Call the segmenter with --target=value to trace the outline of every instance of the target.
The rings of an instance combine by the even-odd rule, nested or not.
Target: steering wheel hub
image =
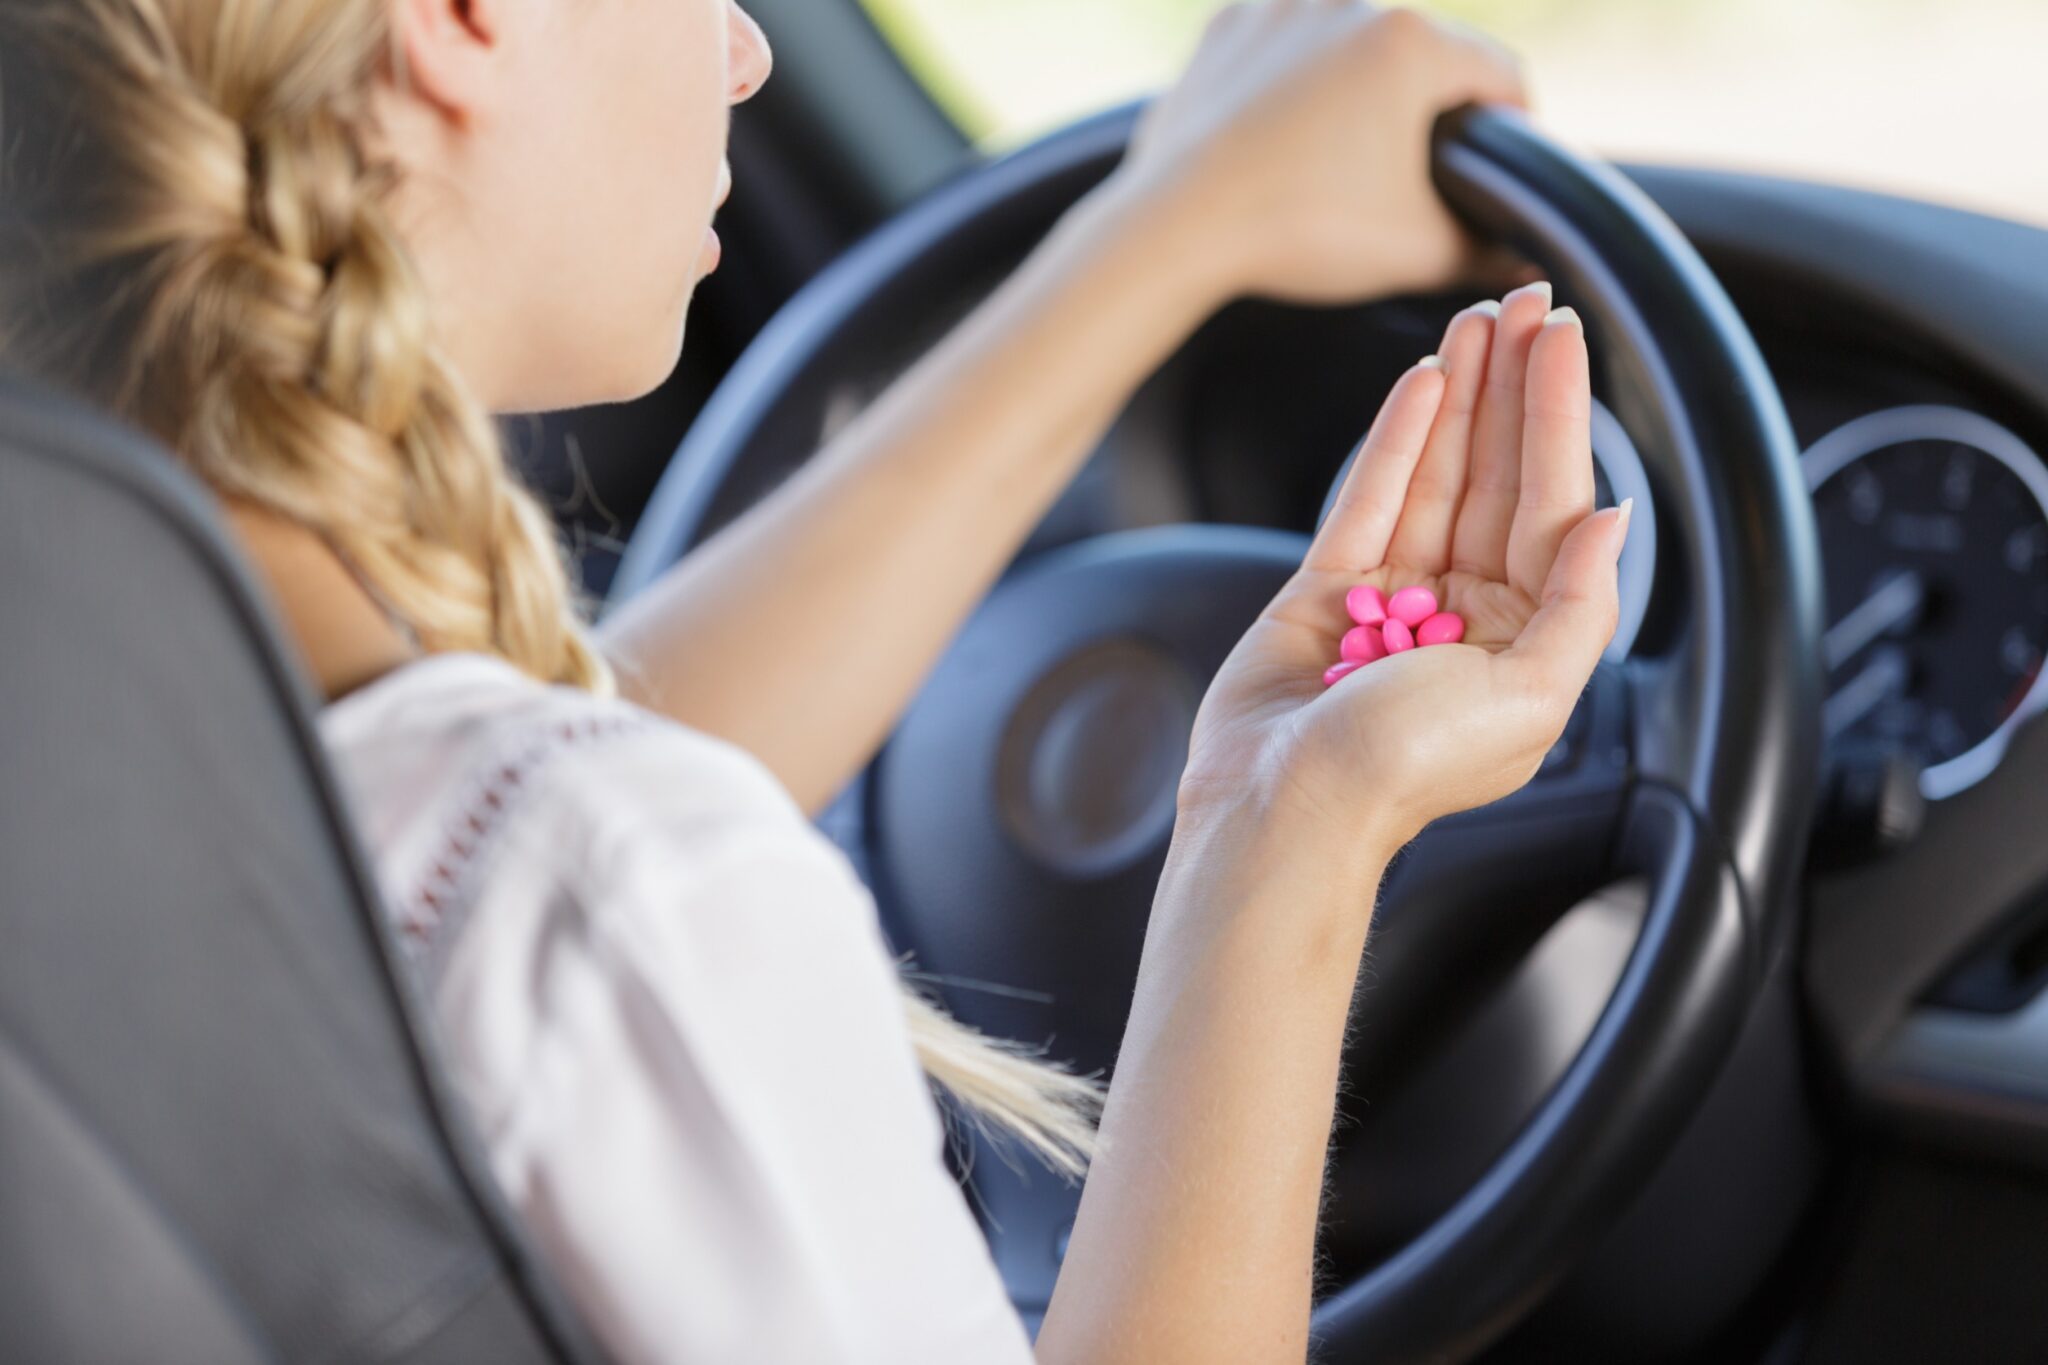
[[[1027,692],[1012,715],[997,760],[997,799],[1005,824],[1014,838],[1046,867],[1075,876],[1092,876],[1123,865],[1158,843],[1172,828],[1178,779],[1187,759],[1188,738],[1200,698],[1200,684],[1166,652],[1142,639],[1126,637],[1102,641],[1060,661]]]
[[[1188,525],[1116,533],[1041,556],[1013,572],[991,593],[937,667],[875,765],[865,816],[874,877],[888,892],[891,924],[922,965],[949,983],[1033,983],[1031,992],[954,991],[950,1003],[965,1020],[1002,1037],[1060,1039],[1060,1052],[1087,1070],[1112,1063],[1128,1008],[1151,897],[1172,832],[1178,782],[1201,692],[1251,620],[1299,564],[1307,540],[1298,534],[1238,527]]]

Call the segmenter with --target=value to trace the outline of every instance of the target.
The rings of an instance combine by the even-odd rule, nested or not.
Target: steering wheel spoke
[[[1566,910],[1616,876],[1616,856],[1636,774],[1629,739],[1630,679],[1621,665],[1605,664],[1597,671],[1558,744],[1528,787],[1499,802],[1436,822],[1399,855],[1386,878],[1368,950],[1369,966],[1360,993],[1361,1038],[1405,1040],[1399,1047],[1361,1049],[1353,1056],[1358,1081],[1396,1083],[1424,1051],[1406,1042],[1442,1035],[1495,989]]]

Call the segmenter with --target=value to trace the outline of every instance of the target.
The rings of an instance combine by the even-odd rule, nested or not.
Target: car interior
[[[1618,635],[1565,735],[1527,791],[1429,830],[1395,865],[1362,973],[1325,1201],[1319,1361],[2036,1362],[2048,1355],[2048,682],[2048,230],[1918,199],[1764,174],[1589,158],[1513,114],[1461,110],[1438,127],[1436,183],[1474,230],[1537,263],[1588,321],[1601,504],[1637,498]],[[203,492],[150,443],[65,399],[5,380],[0,405],[0,1143],[0,1359],[31,1361],[603,1361],[493,1187],[436,1057],[312,727],[313,696]],[[963,1020],[1096,1072],[1112,1071],[1196,703],[1230,646],[1298,560],[1382,394],[1475,292],[1318,310],[1245,300],[1221,311],[1143,387],[959,636],[870,768],[818,819],[874,891],[885,930]],[[773,489],[988,292],[1120,157],[1139,111],[1114,107],[993,157],[978,150],[853,0],[754,0],[778,74],[734,119],[727,262],[698,294],[682,367],[642,401],[508,423],[515,458],[556,510],[592,600],[622,602]],[[1035,1324],[1056,1280],[1080,1190],[965,1129],[953,1154],[1014,1303]]]

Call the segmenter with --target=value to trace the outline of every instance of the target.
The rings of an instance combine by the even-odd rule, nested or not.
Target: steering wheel
[[[1542,1299],[1642,1189],[1700,1104],[1754,1003],[1765,965],[1784,943],[1819,770],[1820,571],[1815,531],[1787,419],[1757,348],[1718,282],[1671,222],[1618,172],[1563,151],[1512,113],[1467,108],[1439,122],[1433,166],[1441,193],[1475,228],[1536,260],[1587,320],[1601,393],[1641,451],[1659,511],[1658,573],[1673,617],[1624,663],[1603,665],[1544,771],[1516,797],[1433,825],[1395,865],[1374,932],[1370,1040],[1383,1040],[1530,947],[1558,908],[1528,893],[1532,867],[1590,885],[1634,876],[1649,886],[1647,910],[1616,987],[1577,1055],[1489,1167],[1428,1224],[1318,1304],[1314,1327],[1330,1358],[1395,1362],[1469,1359]],[[947,992],[955,1012],[994,1033],[1056,1040],[1055,1052],[1088,1068],[1114,1062],[1196,702],[1235,641],[1302,558],[1305,535],[1189,523],[1105,535],[1021,561],[984,600],[841,810],[895,943],[941,980],[1002,983],[1013,993]],[[622,562],[612,600],[632,594],[774,485],[886,351],[945,326],[934,307],[992,280],[1118,162],[1136,117],[1128,108],[1078,124],[949,184],[882,228],[796,296],[737,364],[671,462]],[[1012,1284],[1049,1284],[1074,1194],[1045,1179],[1012,1187],[990,1220],[993,1252]]]

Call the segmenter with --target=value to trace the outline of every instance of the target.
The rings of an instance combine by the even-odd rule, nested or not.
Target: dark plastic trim
[[[1714,834],[1680,792],[1653,784],[1637,787],[1624,825],[1616,871],[1654,875],[1650,912],[1613,996],[1571,1067],[1506,1152],[1458,1203],[1416,1241],[1319,1307],[1314,1330],[1335,1358],[1372,1359],[1377,1365],[1467,1359],[1504,1333],[1565,1276],[1660,1164],[1734,1045],[1755,989],[1741,887]]]

